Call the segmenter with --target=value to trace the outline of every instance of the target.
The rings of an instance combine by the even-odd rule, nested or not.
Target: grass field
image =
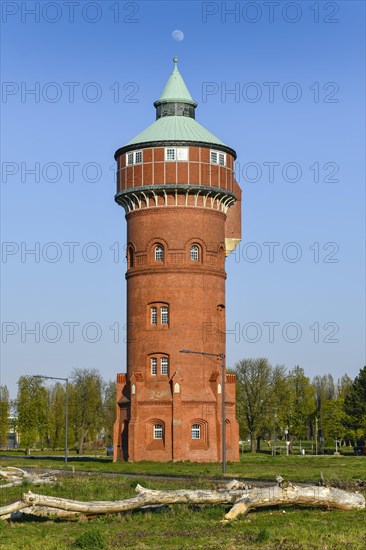
[[[320,471],[328,481],[366,479],[366,456],[323,455],[313,456],[308,455],[272,456],[268,454],[256,454],[246,453],[241,455],[240,463],[227,463],[227,477],[240,477],[263,480],[274,480],[278,474],[294,481],[302,481],[307,482],[320,480]],[[156,475],[221,476],[221,465],[216,463],[169,462],[164,464],[153,462],[125,463],[123,462],[113,463],[110,457],[104,455],[96,457],[69,457],[68,469],[78,471],[145,474]],[[64,469],[65,465],[62,455],[51,458],[45,456],[37,456],[27,457],[20,455],[15,458],[5,459],[0,456],[0,464],[21,467]]]
[[[68,522],[47,520],[10,522],[0,522],[0,549],[17,550],[24,547],[42,550],[85,548],[91,550],[99,548],[134,548],[138,549],[155,548],[225,549],[232,550],[249,548],[278,549],[364,549],[366,545],[366,511],[341,512],[310,508],[264,508],[253,512],[229,524],[219,523],[229,506],[195,506],[175,505],[164,508],[161,512],[141,511],[85,521]],[[133,496],[136,483],[155,489],[201,488],[212,488],[218,484],[208,477],[220,474],[220,465],[179,463],[175,464],[138,463],[134,464],[113,464],[107,457],[86,461],[79,458],[69,464],[76,467],[76,475],[60,474],[56,485],[35,488],[26,485],[1,491],[1,505],[18,500],[21,494],[29,489],[51,495],[82,500],[117,500]],[[321,470],[326,480],[350,482],[366,479],[366,457],[318,456],[277,456],[245,454],[239,464],[229,464],[228,475],[262,480],[272,478],[279,473],[284,477],[294,480],[311,481],[318,480]],[[20,464],[56,468],[62,467],[62,458],[57,460],[39,459],[4,459],[0,458],[1,466]],[[145,478],[143,473],[158,474],[192,475],[195,479],[171,479]],[[139,474],[139,478],[130,478],[123,475],[107,476],[101,470],[113,473],[134,472]],[[77,470],[90,470],[88,475],[78,475]]]

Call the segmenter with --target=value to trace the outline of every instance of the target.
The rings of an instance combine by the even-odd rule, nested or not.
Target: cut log
[[[135,489],[137,494],[135,497],[119,501],[97,501],[85,502],[37,494],[31,492],[23,493],[21,501],[0,508],[0,517],[3,518],[13,512],[24,509],[31,510],[42,509],[47,516],[57,516],[60,511],[72,513],[71,517],[75,517],[75,514],[82,514],[86,516],[125,512],[153,505],[180,504],[233,504],[233,508],[225,515],[225,520],[231,520],[255,508],[282,505],[300,505],[324,507],[344,510],[361,509],[365,508],[365,499],[361,494],[348,492],[330,487],[308,486],[298,486],[281,480],[281,484],[265,488],[235,489],[229,489],[226,485],[223,489],[211,490],[171,490],[163,491],[147,489],[138,484]],[[239,487],[238,483],[230,482],[230,486]]]

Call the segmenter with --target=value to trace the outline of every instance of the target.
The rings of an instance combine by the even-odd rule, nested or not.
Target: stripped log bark
[[[257,488],[249,490],[246,495],[239,499],[225,516],[226,520],[236,519],[239,515],[246,514],[251,510],[259,507],[283,505],[299,505],[319,507],[326,507],[330,509],[336,509],[345,511],[355,509],[365,509],[365,498],[361,494],[349,492],[332,487],[310,486],[303,486],[293,485],[288,483],[283,486],[278,485],[264,488]]]
[[[0,489],[8,488],[21,485],[25,480],[36,485],[47,484],[52,484],[56,481],[56,477],[49,472],[42,474],[37,474],[29,473],[19,468],[15,467],[7,467],[5,469],[0,467],[0,481],[3,480],[7,481],[7,483],[0,483]]]
[[[9,513],[24,509],[48,508],[47,514],[55,516],[59,513],[69,512],[82,514],[86,516],[125,512],[156,504],[234,504],[224,519],[231,520],[242,514],[246,514],[249,510],[263,506],[292,505],[318,506],[343,510],[361,509],[365,508],[365,499],[361,494],[348,492],[329,487],[307,486],[306,487],[293,485],[288,482],[282,482],[278,485],[264,488],[227,489],[227,487],[215,490],[169,490],[163,491],[147,489],[138,484],[136,489],[137,496],[119,501],[99,501],[85,502],[37,494],[30,492],[22,494],[22,500],[5,507],[0,507],[0,518]],[[49,513],[50,508],[54,510],[53,514]]]

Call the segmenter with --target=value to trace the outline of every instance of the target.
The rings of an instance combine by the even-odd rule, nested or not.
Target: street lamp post
[[[49,376],[41,375],[34,375],[34,378],[44,379],[59,380],[65,381],[65,466],[67,466],[68,462],[68,378],[53,377]]]
[[[285,435],[286,449],[286,454],[288,457],[289,453],[289,445],[288,436],[289,430],[287,426],[284,431]]]
[[[226,472],[226,425],[225,394],[225,354],[219,354],[206,352],[202,352],[189,350],[180,350],[180,353],[196,354],[199,355],[217,357],[221,358],[222,380],[221,388],[222,400],[222,473],[225,474]]]

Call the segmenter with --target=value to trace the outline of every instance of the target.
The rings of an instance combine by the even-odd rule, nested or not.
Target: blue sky
[[[237,174],[243,190],[243,242],[227,262],[227,363],[230,368],[241,358],[267,356],[272,364],[285,364],[288,369],[299,363],[309,377],[330,372],[336,379],[346,372],[353,378],[365,363],[365,306],[364,71],[364,2],[121,2],[108,0],[101,2],[2,2],[2,11],[2,253],[2,341],[1,384],[7,384],[14,398],[19,375],[40,373],[52,376],[68,376],[74,367],[98,367],[106,381],[125,369],[124,211],[114,203],[114,152],[156,118],[152,102],[158,98],[173,68],[172,57],[178,54],[180,71],[194,99],[198,101],[197,120],[238,153]],[[184,40],[175,42],[170,33],[178,28],[184,32]]]

